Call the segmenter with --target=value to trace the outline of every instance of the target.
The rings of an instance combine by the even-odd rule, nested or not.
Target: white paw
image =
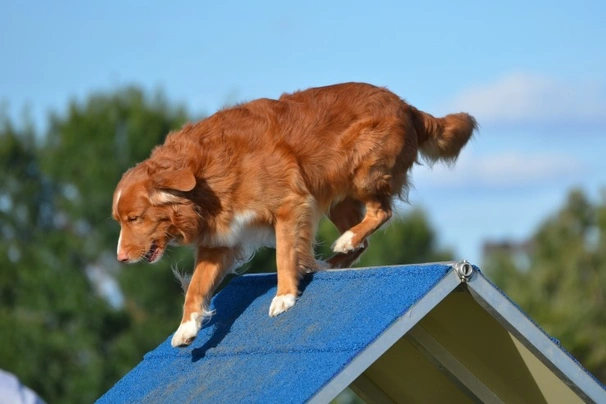
[[[353,251],[357,248],[352,245],[352,240],[355,235],[356,234],[349,230],[345,232],[333,243],[332,248],[334,252],[341,253],[345,253]]]
[[[296,296],[291,294],[282,295],[274,297],[271,303],[269,311],[269,316],[274,317],[286,311],[295,305],[296,300]]]
[[[189,320],[187,322],[181,323],[179,327],[173,336],[170,344],[174,347],[182,347],[189,346],[193,342],[197,335],[197,334],[201,327],[203,317],[203,313],[192,313]]]

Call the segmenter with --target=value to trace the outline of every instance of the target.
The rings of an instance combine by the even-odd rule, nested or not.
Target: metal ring
[[[465,282],[469,281],[472,277],[474,272],[473,266],[466,260],[464,260],[457,262],[454,266],[454,268],[461,281]]]

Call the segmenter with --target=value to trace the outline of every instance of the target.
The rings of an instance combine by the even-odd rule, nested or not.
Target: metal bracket
[[[462,282],[467,282],[473,277],[474,271],[473,267],[467,260],[463,260],[454,264],[453,267],[456,273]]]

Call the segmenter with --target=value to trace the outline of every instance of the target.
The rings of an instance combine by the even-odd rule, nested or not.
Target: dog
[[[113,195],[113,218],[121,225],[116,257],[120,262],[131,263],[142,260],[152,263],[159,261],[169,244],[192,245],[195,249],[195,267],[191,278],[182,279],[186,292],[182,320],[172,339],[173,347],[189,346],[195,338],[204,319],[210,316],[209,305],[214,290],[224,277],[249,259],[254,251],[262,246],[275,247],[277,264],[277,292],[269,307],[269,316],[276,316],[292,308],[299,296],[299,281],[305,273],[331,268],[349,268],[368,247],[368,237],[391,218],[393,198],[407,199],[408,173],[420,154],[429,164],[439,161],[452,165],[477,128],[476,120],[467,113],[449,114],[442,118],[436,118],[411,106],[389,90],[364,83],[345,83],[284,94],[278,99],[260,99],[221,110],[204,120],[168,134],[163,145],[154,147],[149,158],[124,173]],[[323,215],[332,221],[341,234],[331,247],[335,254],[324,263],[315,259],[313,249],[317,227]]]

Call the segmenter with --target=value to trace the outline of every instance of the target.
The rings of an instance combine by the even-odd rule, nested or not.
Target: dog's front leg
[[[300,274],[298,270],[298,260],[296,248],[296,221],[291,217],[285,217],[281,218],[277,218],[275,226],[276,240],[277,280],[278,278],[277,292],[271,303],[269,311],[269,315],[273,317],[278,315],[291,308],[295,303],[299,293],[298,288]]]
[[[204,319],[210,317],[209,305],[214,290],[225,276],[231,269],[234,255],[230,248],[207,248],[199,247],[197,251],[194,271],[185,295],[185,300],[183,310],[183,315],[181,323],[174,335],[171,342],[173,347],[184,347],[190,345],[196,337]]]

